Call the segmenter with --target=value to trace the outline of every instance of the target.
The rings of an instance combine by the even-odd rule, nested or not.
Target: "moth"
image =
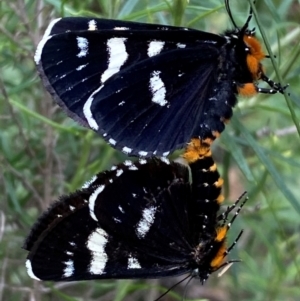
[[[241,235],[242,231],[231,245],[227,246],[226,237],[232,224],[246,201],[241,198],[220,213],[220,207],[224,199],[221,192],[223,182],[218,172],[209,148],[199,147],[201,141],[195,139],[188,147],[180,160],[171,162],[165,158],[141,159],[135,162],[127,160],[109,170],[98,174],[76,192],[62,197],[49,208],[38,220],[33,227],[24,244],[24,249],[28,251],[26,264],[28,275],[37,280],[70,281],[116,278],[120,279],[147,278],[156,278],[186,274],[199,278],[202,283],[206,281],[210,274],[235,260],[223,262]],[[235,212],[230,216],[236,207]]]
[[[184,148],[192,138],[198,138],[210,144],[225,129],[225,122],[231,118],[233,108],[237,101],[237,95],[251,96],[257,93],[282,93],[286,87],[269,79],[264,71],[262,60],[268,56],[264,52],[261,44],[255,36],[255,29],[250,29],[249,24],[252,17],[252,9],[243,27],[238,27],[235,22],[227,0],[224,5],[235,28],[220,35],[189,28],[104,19],[76,17],[70,17],[53,20],[48,27],[36,50],[35,61],[40,75],[45,86],[55,100],[69,116],[81,124],[94,130],[111,145],[127,154],[141,157],[166,156],[174,150]],[[257,85],[260,80],[265,81],[271,88],[262,88]]]

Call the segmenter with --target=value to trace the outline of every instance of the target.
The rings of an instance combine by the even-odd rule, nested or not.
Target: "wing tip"
[[[41,281],[41,279],[36,276],[33,271],[32,266],[30,259],[27,259],[25,264],[27,271],[28,275],[33,279],[39,281]]]

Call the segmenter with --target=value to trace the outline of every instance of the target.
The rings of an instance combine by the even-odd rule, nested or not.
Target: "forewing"
[[[189,226],[188,213],[191,194],[187,168],[177,164],[170,165],[158,160],[151,160],[124,167],[119,166],[113,170],[114,175],[106,177],[105,181],[101,178],[99,183],[105,183],[108,179],[109,184],[96,185],[98,179],[94,179],[82,190],[63,198],[52,206],[38,221],[25,243],[24,248],[30,251],[26,264],[29,275],[35,279],[60,281],[64,280],[68,281],[101,278],[152,278],[183,273],[189,270],[191,246],[189,244]]]
[[[148,157],[153,153],[159,155],[183,146],[190,139],[199,123],[205,101],[207,102],[210,83],[213,77],[219,51],[216,45],[222,41],[218,36],[194,30],[172,27],[117,21],[97,20],[98,24],[77,31],[81,22],[68,18],[66,24],[61,20],[52,25],[47,31],[37,50],[35,59],[44,82],[49,91],[70,116],[82,124],[93,128],[115,147],[137,156],[141,152],[146,152]],[[69,25],[72,31],[65,32]],[[83,19],[82,26],[88,21]],[[153,139],[149,141],[150,134]]]
[[[169,53],[162,54],[153,59],[148,59],[147,63],[143,62],[133,65],[130,69],[122,71],[111,78],[96,92],[90,97],[84,106],[89,123],[112,144],[125,152],[136,155],[143,153],[165,156],[170,151],[184,147],[192,136],[200,133],[199,127],[202,116],[209,97],[209,89],[216,62],[211,50],[202,50],[205,60],[199,57],[195,50],[187,49],[185,50],[175,50]]]

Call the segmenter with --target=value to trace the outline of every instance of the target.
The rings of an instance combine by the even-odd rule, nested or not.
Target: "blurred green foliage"
[[[40,300],[153,300],[179,279],[144,281],[94,281],[75,283],[37,283],[28,277],[24,265],[26,254],[21,248],[23,241],[32,225],[43,210],[60,195],[74,191],[94,174],[124,160],[125,155],[114,150],[92,131],[81,127],[68,118],[54,103],[43,87],[35,69],[33,58],[35,48],[50,20],[59,16],[92,16],[187,26],[216,33],[232,28],[222,0],[201,1],[197,0],[126,0],[46,0],[1,0],[0,5],[0,160],[1,167],[0,232],[0,301]],[[249,192],[250,200],[231,231],[230,240],[244,227],[245,232],[231,257],[243,259],[241,264],[235,264],[221,279],[214,274],[203,287],[196,279],[192,281],[186,290],[186,297],[199,300],[203,298],[214,301],[239,300],[251,301],[300,300],[300,175],[300,142],[297,130],[299,126],[300,88],[300,5],[298,0],[261,0],[256,5],[256,17],[265,35],[265,44],[276,56],[276,60],[265,60],[267,74],[273,79],[288,82],[290,95],[258,95],[250,99],[240,98],[234,113],[234,117],[219,140],[214,143],[213,154],[225,181],[224,193],[229,203],[245,190]],[[243,25],[247,17],[249,5],[248,1],[231,0],[230,2],[236,24]],[[181,300],[185,285],[181,285],[162,300]],[[253,27],[258,25],[252,21]]]

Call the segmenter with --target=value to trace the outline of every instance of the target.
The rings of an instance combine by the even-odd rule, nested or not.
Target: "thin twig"
[[[260,138],[266,136],[268,136],[272,134],[278,137],[286,136],[292,134],[297,133],[297,128],[294,126],[289,126],[291,127],[282,128],[284,129],[273,130],[268,127],[265,127],[261,129],[256,132],[256,136]]]
[[[3,211],[0,211],[0,218],[1,216],[0,225],[0,243],[2,239],[4,234],[5,226],[5,215]]]
[[[4,300],[3,299],[3,295],[5,284],[5,276],[8,260],[6,256],[5,256],[2,261],[1,275],[0,282],[0,301]],[[5,216],[3,212],[1,210],[1,218],[0,235],[0,243],[1,241],[4,233],[5,227]]]
[[[3,293],[5,285],[5,274],[7,266],[7,259],[5,256],[3,260],[2,259],[2,264],[0,284],[0,301],[4,300],[3,299]]]

